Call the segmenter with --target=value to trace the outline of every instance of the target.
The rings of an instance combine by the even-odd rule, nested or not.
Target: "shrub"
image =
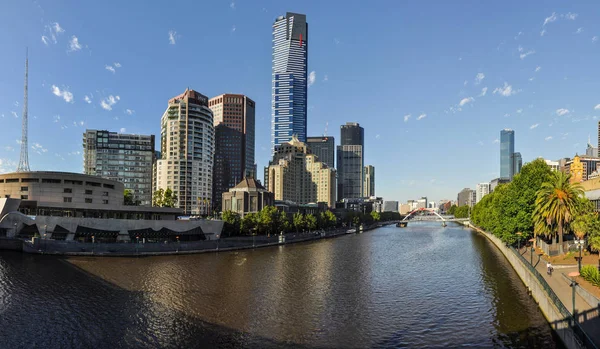
[[[586,266],[582,266],[580,274],[586,281],[588,281],[594,285],[598,287],[600,287],[600,272],[597,268],[597,267],[590,265],[584,265]]]

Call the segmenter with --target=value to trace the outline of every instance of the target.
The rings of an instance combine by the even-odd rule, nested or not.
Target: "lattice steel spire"
[[[22,132],[21,147],[20,158],[17,170],[17,172],[29,172],[30,170],[28,159],[28,50],[26,50],[25,78],[24,89],[24,99],[22,121]]]

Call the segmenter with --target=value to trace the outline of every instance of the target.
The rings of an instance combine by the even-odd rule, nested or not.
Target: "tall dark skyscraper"
[[[296,135],[301,142],[306,142],[307,132],[307,92],[308,38],[308,25],[306,21],[306,15],[287,12],[285,16],[279,16],[273,25],[272,84],[272,105],[271,154],[276,146],[291,141],[292,135]]]
[[[330,168],[335,169],[335,142],[334,137],[326,136],[321,136],[319,137],[307,137],[307,144],[312,154],[314,154],[318,157],[319,161],[324,162]]]
[[[346,125],[342,125],[340,130],[341,136],[341,142],[337,149],[338,190],[338,201],[347,198],[360,198],[364,196],[364,129],[357,123],[348,122]]]
[[[246,96],[237,94],[223,94],[210,99],[208,104],[214,115],[215,137],[215,154],[213,172],[213,199],[214,207],[221,208],[222,194],[235,186],[246,176],[256,177],[255,160],[255,102]]]
[[[510,129],[503,129],[500,134],[500,178],[505,178],[511,180],[514,174],[514,161],[513,157],[514,149],[514,131]]]

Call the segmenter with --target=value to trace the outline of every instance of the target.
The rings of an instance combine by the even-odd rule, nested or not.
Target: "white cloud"
[[[41,39],[43,43],[47,46],[49,45],[49,38],[45,36],[42,36]]]
[[[113,73],[114,74],[116,72],[115,68],[109,65],[107,65],[106,64],[105,69]]]
[[[84,121],[79,121],[79,125],[82,126],[84,125]]]
[[[328,75],[324,75],[323,81],[326,82],[328,81]]]
[[[531,124],[530,129],[534,129],[538,127],[540,125],[537,123],[532,125]]]
[[[61,97],[68,103],[73,103],[73,94],[66,89],[63,89],[61,92],[61,89],[55,85],[52,85],[51,89],[53,94],[59,97]]]
[[[381,138],[380,137],[380,134],[378,134],[374,137],[377,139]]]
[[[113,64],[115,68],[120,68],[121,66],[121,64],[117,62],[116,62]]]
[[[485,144],[481,141],[478,141],[478,145],[482,146]]]
[[[10,146],[5,146],[3,149],[6,151],[14,151],[14,147]]]
[[[43,32],[47,35],[43,35],[41,39],[43,43],[47,46],[48,46],[50,42],[56,44],[58,35],[64,33],[64,29],[62,27],[61,28],[59,23],[52,23],[54,24],[46,25]]]
[[[578,14],[574,13],[570,13],[570,12],[563,16],[568,20],[575,20],[577,18]]]
[[[463,86],[467,86],[468,82],[466,79],[463,84]]]
[[[486,76],[482,73],[478,73],[475,78],[475,84],[477,85],[481,83],[481,82],[485,77]]]
[[[473,97],[466,97],[468,98],[464,98],[459,102],[459,106],[461,106],[461,107],[469,103],[471,103],[475,100],[474,99]]]
[[[75,36],[72,36],[71,40],[69,42],[69,48],[68,52],[78,51],[81,50],[82,47],[78,40],[79,39]]]
[[[512,85],[508,85],[508,84],[509,83],[505,82],[503,87],[499,87],[495,89],[494,89],[493,93],[495,94],[498,93],[503,96],[507,97],[515,94],[519,91],[515,90],[513,90]]]
[[[31,147],[34,151],[40,155],[42,155],[42,153],[46,153],[47,151],[47,149],[43,147],[43,146],[38,143],[34,143]]]
[[[340,40],[338,38],[334,38],[334,42],[337,46],[338,45],[340,44]]]
[[[169,34],[169,42],[171,45],[175,45],[176,43],[176,41],[179,36],[178,36],[176,31],[172,30],[170,30],[168,34]]]
[[[22,141],[18,139],[16,141],[17,144],[21,145]]]
[[[576,32],[575,33],[575,34],[579,34],[583,32],[583,28],[581,27],[579,28],[578,28]]]
[[[58,115],[54,116],[54,122],[57,123],[59,122],[61,118],[59,117],[61,116]]]
[[[544,37],[543,36],[545,35],[546,31],[544,28],[540,33],[540,36]]]
[[[67,155],[71,155],[69,156],[76,155],[81,155],[81,152],[79,151],[75,151],[67,153]]]
[[[485,88],[482,88],[481,95],[480,93],[479,97],[482,97],[486,95],[487,93],[488,87],[483,87]]]
[[[409,122],[407,121],[411,118],[411,114],[406,114],[408,115],[404,115],[404,122]]]
[[[518,47],[518,51],[521,52],[523,52],[524,49],[523,48],[520,44]]]
[[[528,56],[535,53],[535,51],[534,50],[530,50],[524,53],[521,53],[519,57],[520,57],[521,61],[522,60]]]
[[[564,108],[559,108],[561,109],[557,109],[556,112],[557,115],[562,116],[567,114],[571,112],[569,110]]]
[[[11,111],[11,114],[16,118],[18,118],[19,117],[17,113],[15,111]]]
[[[311,71],[309,74],[308,79],[308,87],[312,86],[315,82],[316,78],[316,73],[315,71]]]
[[[523,109],[519,109],[515,112],[519,114],[523,112]]]
[[[598,41],[599,37],[598,39],[598,36],[594,36],[593,38],[592,36],[592,42],[594,42]]]
[[[596,110],[600,110],[600,104],[598,104],[593,108]]]
[[[231,33],[234,33],[236,31],[236,27],[234,24],[231,29]]]
[[[133,115],[135,112],[135,111],[131,109],[127,109],[126,108],[125,113],[129,115]]]
[[[120,133],[126,133],[126,128],[120,128]]]
[[[84,97],[84,101],[88,103],[89,104],[92,102],[90,97],[86,95]]]
[[[496,144],[500,142],[499,139],[496,139],[491,143]]]
[[[102,108],[109,111],[112,110],[112,106],[116,104],[120,99],[119,95],[115,96],[111,95],[106,98],[102,100],[100,104],[101,104]]]
[[[532,77],[527,80],[532,81],[536,78]]]
[[[549,136],[545,138],[545,141],[548,141],[553,139],[553,137],[551,136]]]
[[[233,10],[237,9],[236,8],[236,6],[235,2],[232,1],[230,4],[230,8]]]
[[[428,114],[423,113],[421,114],[417,117],[417,120],[421,120],[425,118],[427,115]]]
[[[556,13],[553,12],[552,15],[546,18],[545,17],[544,24],[543,23],[544,27],[546,24],[556,21],[557,19]]]
[[[535,69],[535,72],[539,72],[541,70],[541,66],[537,66]]]

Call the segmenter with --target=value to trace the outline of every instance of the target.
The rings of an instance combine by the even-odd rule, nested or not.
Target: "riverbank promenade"
[[[554,265],[554,271],[551,276],[547,273],[546,262],[539,254],[533,254],[533,267],[543,278],[552,289],[571,314],[573,314],[573,290],[570,284],[568,274],[579,271],[577,265],[562,265],[558,264]],[[600,321],[599,312],[600,304],[589,304],[594,302],[595,298],[585,298],[576,292],[575,299],[575,312],[579,323],[582,328],[598,348],[600,348]],[[523,247],[518,251],[529,263],[531,262],[530,247]],[[582,288],[581,284],[574,287]]]

